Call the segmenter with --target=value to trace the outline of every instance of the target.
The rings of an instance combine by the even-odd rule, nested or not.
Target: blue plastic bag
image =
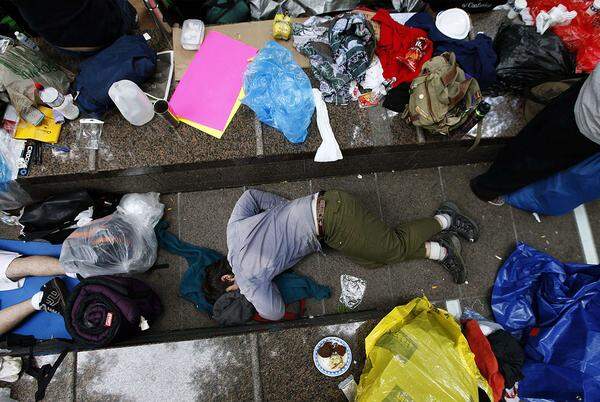
[[[521,242],[498,272],[492,293],[492,308],[496,321],[513,335],[525,343],[526,362],[522,370],[525,377],[519,384],[519,397],[524,398],[536,398],[560,401],[572,400],[599,401],[600,395],[600,265],[564,263]]]
[[[600,153],[599,153],[568,169],[542,180],[529,185],[507,196],[505,200],[509,204],[517,208],[546,215],[561,215],[569,212],[580,205],[600,198]]]
[[[253,62],[249,66],[244,77],[244,85],[245,97],[242,102],[253,110],[260,121],[281,131],[288,140],[293,143],[303,143],[307,136],[307,129],[310,123],[315,107],[310,80],[303,70],[294,60],[290,51],[273,41],[269,41],[260,51]]]

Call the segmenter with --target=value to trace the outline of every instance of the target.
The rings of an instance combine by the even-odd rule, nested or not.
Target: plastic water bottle
[[[594,15],[600,12],[600,0],[595,0],[586,11],[587,14],[590,15]]]
[[[15,31],[15,36],[18,41],[24,46],[29,48],[35,51],[39,51],[40,50],[36,43],[30,38],[21,32]]]
[[[109,96],[115,104],[125,119],[133,125],[140,126],[149,122],[154,117],[154,110],[151,102],[138,85],[131,81],[127,80],[121,80],[112,84],[108,92]]]
[[[451,131],[451,137],[459,137],[469,133],[471,129],[477,125],[487,114],[491,109],[491,105],[485,101],[481,101],[475,110],[465,121],[462,125]]]

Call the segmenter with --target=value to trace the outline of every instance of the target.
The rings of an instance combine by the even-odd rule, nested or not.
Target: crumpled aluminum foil
[[[360,278],[344,274],[340,276],[341,288],[341,294],[339,300],[343,305],[350,309],[356,308],[362,301],[366,288],[366,281]]]

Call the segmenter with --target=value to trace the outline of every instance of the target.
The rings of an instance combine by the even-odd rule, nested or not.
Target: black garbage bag
[[[44,239],[54,244],[62,243],[75,229],[76,217],[82,212],[92,208],[92,219],[104,217],[114,212],[120,200],[120,195],[108,193],[96,193],[84,190],[47,197],[44,201],[34,203],[25,207],[19,221],[23,228],[19,239],[27,241],[39,239]]]
[[[545,82],[563,80],[575,76],[575,57],[566,48],[559,37],[552,32],[546,32],[543,36],[537,33],[535,27],[509,24],[504,24],[500,28],[495,38],[493,46],[498,58],[498,63],[496,69],[498,82],[502,89],[519,93],[526,89],[530,88]]]

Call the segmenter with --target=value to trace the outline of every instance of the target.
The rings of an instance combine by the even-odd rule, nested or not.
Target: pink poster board
[[[203,42],[182,78],[169,102],[173,112],[177,116],[217,130],[224,130],[237,98],[243,85],[243,76],[250,59],[256,55],[257,49],[221,33],[212,31],[206,35]]]

